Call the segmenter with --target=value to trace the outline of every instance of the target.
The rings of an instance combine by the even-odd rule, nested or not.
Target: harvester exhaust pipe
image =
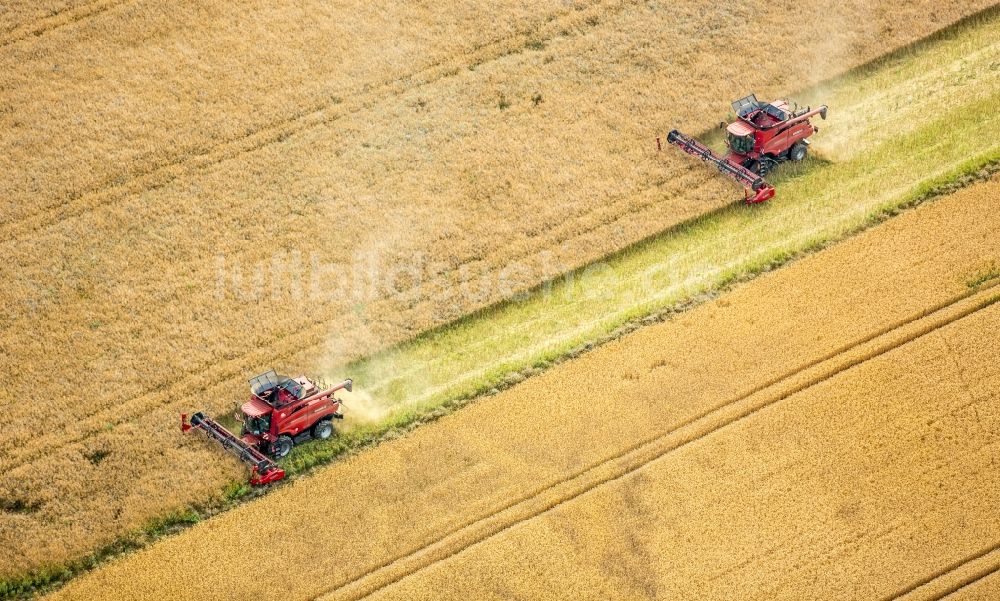
[[[336,385],[313,394],[306,398],[321,398],[329,396],[342,389],[352,393],[353,383],[352,379],[347,379]]]
[[[784,125],[790,125],[802,121],[807,120],[814,116],[818,115],[825,121],[827,117],[828,107],[827,105],[822,105],[815,109],[808,107],[800,114],[794,115],[793,118],[788,120]]]

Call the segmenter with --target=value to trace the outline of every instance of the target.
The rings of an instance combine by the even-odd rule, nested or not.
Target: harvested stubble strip
[[[524,43],[520,55],[491,54],[491,62],[468,69],[462,51],[447,59],[461,68],[436,84],[390,97],[345,98],[339,105],[364,108],[349,119],[306,131],[140,194],[57,224],[29,240],[0,241],[9,283],[0,293],[0,368],[19,384],[0,390],[0,399],[22,386],[45,403],[0,403],[0,419],[11,433],[0,441],[4,480],[43,504],[35,514],[0,517],[0,542],[15,550],[0,559],[0,574],[17,574],[27,568],[78,556],[170,509],[201,500],[240,472],[199,445],[175,446],[171,408],[204,406],[212,413],[228,410],[230,400],[243,393],[244,375],[276,361],[286,365],[332,365],[349,353],[364,354],[506,295],[503,289],[452,308],[435,293],[451,289],[461,266],[480,267],[493,276],[508,263],[552,248],[566,267],[590,260],[732,198],[733,188],[683,157],[653,159],[651,133],[665,123],[704,124],[703,104],[743,91],[737,76],[752,71],[782,90],[835,72],[884,50],[884,39],[865,32],[900,19],[899,9],[839,3],[837,17],[808,23],[819,31],[835,28],[845,43],[830,54],[829,36],[807,36],[795,55],[778,55],[753,43],[754,19],[704,18],[704,3],[647,4],[601,17],[566,36],[555,30],[544,52]],[[324,264],[349,264],[357,250],[376,250],[393,263],[424,252],[448,266],[426,296],[380,296],[357,311],[333,277],[323,302],[218,297],[216,256],[242,261],[244,273],[267,264],[275,249],[319,250]],[[176,22],[167,14],[134,10],[126,17],[142,31],[166,34],[163,44],[173,53],[190,20]],[[712,71],[702,80],[663,62],[677,58],[648,45],[666,30],[674,41],[690,36],[685,66]],[[31,68],[47,69],[46,52],[69,52],[76,61],[94,29],[62,29]],[[910,29],[893,29],[892,41],[909,40],[959,14],[921,12],[914,3]],[[726,61],[731,79],[703,59],[717,53],[719,35],[747,45],[743,63]],[[115,57],[137,37],[125,32],[114,47],[94,49],[95,61],[116,66],[108,80],[123,84]],[[214,22],[190,30],[230,60],[226,41],[211,35]],[[515,87],[524,101],[500,112],[493,93]],[[553,85],[540,106],[530,104],[531,83]],[[129,145],[102,138],[90,156]],[[154,126],[149,138],[157,151],[171,151]],[[228,5],[218,17],[223,24],[244,14]],[[112,451],[98,466],[83,455]],[[799,23],[782,34],[798,45]],[[801,53],[826,60],[817,69]],[[542,276],[532,272],[519,283],[527,286]],[[323,346],[330,332],[345,336]],[[686,97],[663,96],[683,88]],[[221,123],[246,123],[211,115]],[[683,179],[672,176],[682,164]]]
[[[646,328],[399,439],[347,460],[71,583],[57,598],[84,598],[116,590],[121,598],[164,596],[182,598],[194,592],[183,581],[194,568],[232,596],[252,596],[279,589],[288,598],[306,598],[342,585],[475,520],[653,436],[725,400],[738,397],[824,355],[967,292],[967,277],[1000,255],[1000,243],[994,235],[1000,216],[1000,183],[989,182],[928,205],[780,271],[761,278],[671,322]],[[286,564],[298,566],[295,580],[264,572],[249,580],[232,566],[250,564],[249,550],[262,538],[281,541]]]
[[[734,422],[637,469],[414,574],[383,589],[373,599],[652,598],[776,600],[892,598],[953,562],[1000,540],[996,509],[1000,501],[1000,481],[994,476],[1000,448],[1000,307],[996,303]]]

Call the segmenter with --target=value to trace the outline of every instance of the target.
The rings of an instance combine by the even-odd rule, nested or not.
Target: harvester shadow
[[[781,164],[771,172],[767,174],[766,179],[773,184],[780,185],[808,175],[819,169],[825,168],[834,164],[834,162],[813,151],[804,160],[798,163],[786,162]]]
[[[581,272],[595,264],[612,262],[633,254],[644,252],[670,238],[686,234],[693,229],[706,226],[715,221],[738,215],[742,216],[765,210],[776,202],[780,202],[780,189],[778,200],[770,200],[758,205],[751,205],[747,203],[744,196],[735,195],[731,201],[670,226],[665,229],[637,241],[596,261],[575,270]],[[814,152],[798,163],[784,162],[766,175],[765,179],[776,187],[815,173],[817,171],[833,165],[832,161]],[[696,136],[712,146],[713,134],[704,132]],[[716,170],[706,163],[700,166],[714,177],[718,176]],[[721,133],[713,136],[721,141]]]

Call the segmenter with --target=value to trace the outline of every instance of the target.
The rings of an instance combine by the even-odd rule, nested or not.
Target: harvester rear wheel
[[[806,157],[808,148],[806,144],[799,142],[792,146],[789,152],[789,157],[791,161],[797,162],[801,161]]]
[[[325,419],[313,425],[312,432],[313,439],[323,440],[328,439],[333,433],[333,427],[329,419]]]
[[[294,444],[292,439],[285,435],[281,435],[271,446],[271,454],[276,458],[283,458],[289,454]]]

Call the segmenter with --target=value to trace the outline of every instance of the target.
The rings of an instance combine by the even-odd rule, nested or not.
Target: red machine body
[[[200,413],[193,414],[189,424],[186,419],[182,413],[182,432],[197,429],[205,433],[252,467],[251,483],[256,485],[269,483],[284,478],[284,472],[271,458],[281,458],[289,454],[294,445],[310,439],[327,439],[335,432],[331,420],[344,418],[340,411],[342,402],[333,395],[340,390],[352,391],[352,379],[331,387],[321,386],[304,376],[293,378],[278,375],[272,370],[250,379],[251,396],[237,411],[234,418],[241,423],[241,431],[238,437],[220,424]]]
[[[746,197],[747,203],[758,203],[772,198],[776,192],[773,187],[761,178],[782,161],[801,161],[806,157],[810,136],[820,130],[809,121],[817,115],[826,120],[828,106],[822,105],[818,109],[790,107],[787,99],[762,104],[753,94],[731,103],[738,119],[726,127],[726,144],[729,152],[723,157],[719,157],[703,144],[674,130],[668,134],[667,141],[688,153],[715,164],[722,173],[744,185],[754,195]]]

